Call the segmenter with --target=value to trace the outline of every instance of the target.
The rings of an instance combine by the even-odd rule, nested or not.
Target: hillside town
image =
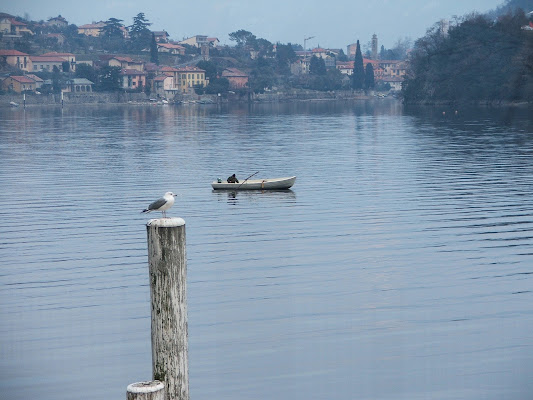
[[[358,42],[347,44],[346,50],[317,47],[306,48],[312,37],[305,38],[303,45],[272,43],[243,30],[228,34],[236,46],[222,45],[218,38],[200,34],[180,40],[173,40],[166,31],[153,31],[149,29],[150,23],[142,12],[133,18],[134,22],[130,27],[115,18],[76,26],[60,15],[44,21],[31,21],[5,13],[0,13],[0,70],[1,94],[48,94],[69,93],[88,96],[100,92],[144,93],[148,98],[176,101],[208,94],[225,98],[229,95],[250,99],[253,94],[292,89],[313,90],[319,92],[344,91],[381,91],[385,93],[399,91],[406,74],[406,57],[409,51],[409,43],[401,43],[394,50],[379,49],[377,35],[373,35],[365,50]],[[354,83],[358,51],[363,58],[363,84],[357,88]]]

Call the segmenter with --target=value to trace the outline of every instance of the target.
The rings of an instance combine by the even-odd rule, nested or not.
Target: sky
[[[413,41],[425,35],[427,29],[440,20],[464,15],[474,11],[483,12],[491,10],[504,3],[504,0],[287,0],[207,0],[199,1],[155,0],[12,0],[0,5],[0,11],[34,20],[44,20],[60,14],[71,23],[81,25],[113,17],[122,19],[127,26],[133,24],[133,17],[142,11],[152,24],[151,30],[166,30],[172,39],[179,40],[196,35],[205,35],[218,38],[222,44],[232,44],[228,37],[229,33],[242,29],[252,32],[255,36],[274,42],[303,44],[304,38],[314,37],[306,41],[307,48],[317,47],[346,49],[347,45],[359,40],[363,46],[369,43],[373,34],[378,36],[378,45],[392,48],[399,39],[409,38]]]

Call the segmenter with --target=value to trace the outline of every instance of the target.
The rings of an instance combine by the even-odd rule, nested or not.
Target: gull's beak
[[[173,194],[174,197],[177,197],[177,194]]]

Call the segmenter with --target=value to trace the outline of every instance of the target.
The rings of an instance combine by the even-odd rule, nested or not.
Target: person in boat
[[[237,179],[235,174],[231,175],[231,176],[227,178],[227,182],[230,183],[239,183],[238,179]]]

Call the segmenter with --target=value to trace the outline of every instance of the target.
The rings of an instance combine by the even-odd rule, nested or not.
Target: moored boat
[[[230,190],[279,190],[288,189],[294,185],[296,179],[296,175],[291,177],[276,178],[264,179],[250,179],[237,183],[230,183],[223,181],[220,178],[218,181],[212,182],[213,189],[217,190],[221,189]]]

